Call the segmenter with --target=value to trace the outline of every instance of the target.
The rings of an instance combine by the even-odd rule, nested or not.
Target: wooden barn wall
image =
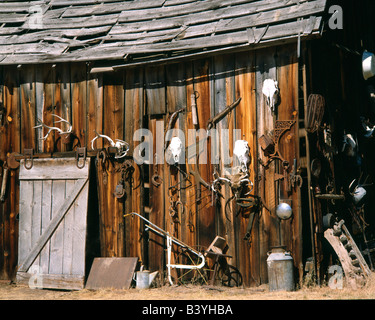
[[[254,183],[254,193],[264,195],[265,206],[255,217],[250,240],[244,240],[250,212],[235,213],[233,205],[228,217],[224,210],[224,201],[220,200],[220,205],[212,200],[212,192],[201,186],[201,199],[197,199],[194,177],[190,174],[187,182],[182,172],[198,171],[203,179],[211,183],[215,166],[202,164],[193,157],[180,166],[181,172],[166,164],[133,165],[134,169],[130,178],[125,181],[126,197],[121,201],[114,196],[114,190],[122,177],[123,167],[121,162],[95,159],[100,217],[99,230],[101,256],[137,256],[152,270],[164,270],[166,261],[163,238],[151,233],[148,237],[143,231],[143,223],[138,218],[124,217],[124,213],[137,212],[191,246],[201,249],[208,247],[216,235],[226,237],[229,247],[230,263],[239,269],[246,285],[259,285],[267,282],[267,254],[272,246],[285,245],[292,253],[297,270],[302,271],[302,240],[298,190],[294,190],[289,197],[292,201],[294,214],[292,219],[282,221],[275,216],[275,208],[278,203],[278,185],[275,181],[275,172],[282,172],[277,162],[272,162],[269,169],[265,171],[257,159],[266,160],[257,141],[262,134],[272,134],[275,120],[298,120],[298,65],[296,55],[296,45],[246,52],[236,53],[170,65],[121,70],[114,73],[89,74],[89,65],[76,63],[51,65],[16,66],[2,67],[0,74],[0,98],[6,110],[6,117],[0,127],[0,159],[4,169],[8,153],[23,152],[24,148],[32,148],[37,152],[69,151],[84,146],[89,150],[96,132],[129,142],[131,154],[140,142],[133,142],[133,133],[138,129],[147,127],[154,136],[154,154],[159,130],[165,131],[172,112],[185,107],[185,112],[180,112],[174,126],[186,133],[194,127],[191,112],[192,96],[195,92],[199,123],[196,129],[205,129],[208,119],[238,98],[242,99],[238,107],[217,125],[217,130],[230,129],[229,142],[220,142],[218,154],[208,153],[207,163],[218,159],[216,169],[221,176],[225,168],[222,159],[229,145],[229,156],[233,156],[233,129],[241,130],[236,139],[247,139],[251,150],[250,178]],[[1,228],[0,249],[1,278],[11,278],[17,265],[18,213],[18,170],[11,170],[5,202],[0,205]],[[51,114],[56,114],[70,121],[73,126],[74,138],[70,144],[63,143],[57,133],[51,134],[45,141],[40,139],[48,130],[34,130],[38,117],[48,125],[57,120]],[[276,116],[271,114],[262,94],[262,83],[267,78],[277,79],[280,89],[281,99]],[[280,151],[291,164],[299,155],[297,139],[298,122],[281,138]],[[170,213],[170,202],[182,201],[173,218]],[[150,180],[155,171],[162,179],[162,184],[156,187]],[[106,146],[101,138],[95,141],[95,148]],[[223,185],[222,193],[229,197],[232,191]],[[214,141],[208,139],[208,151]]]

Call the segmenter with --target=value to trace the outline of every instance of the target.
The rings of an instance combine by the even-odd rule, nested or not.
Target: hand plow
[[[166,238],[167,248],[167,259],[168,279],[171,285],[174,285],[171,277],[171,268],[188,269],[199,269],[203,268],[206,262],[203,254],[192,248],[178,239],[171,235],[167,232],[154,224],[142,216],[137,213],[133,212],[123,216],[126,217],[131,215],[135,215],[145,221],[145,231],[151,230],[158,235]],[[200,259],[200,263],[195,265],[171,264],[172,250],[172,244],[174,243],[184,249],[189,251],[195,255]]]

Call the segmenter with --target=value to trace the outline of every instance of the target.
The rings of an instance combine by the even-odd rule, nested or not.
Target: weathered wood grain
[[[156,169],[158,174],[163,180],[162,185],[156,186],[150,182],[150,209],[149,218],[150,222],[165,230],[166,226],[166,214],[168,214],[167,203],[165,203],[165,189],[169,186],[165,186],[167,183],[165,170],[168,168],[162,164],[158,164],[153,161],[153,164],[149,166],[150,178],[153,175]],[[165,243],[165,239],[162,237],[152,232],[149,232],[149,265],[151,270],[158,270],[163,272],[166,261],[166,257],[164,253]],[[157,141],[160,141],[160,137],[157,136],[157,132],[164,132],[164,122],[159,118],[151,118],[149,121],[149,129],[152,134],[153,140],[153,152],[157,153],[159,157],[163,155],[160,155],[161,150],[157,147]],[[162,162],[159,158],[158,162]]]
[[[86,115],[87,99],[87,89],[86,85],[87,77],[86,65],[77,63],[79,64],[71,64],[71,76],[70,87],[71,97],[72,119],[72,129],[74,133],[75,137],[77,141],[74,141],[73,146],[87,147],[87,119]]]
[[[279,221],[275,214],[275,210],[278,203],[278,195],[275,186],[275,179],[276,165],[273,160],[267,169],[262,168],[263,179],[265,179],[265,183],[263,183],[261,194],[264,196],[263,200],[269,210],[263,207],[259,226],[260,230],[259,238],[260,244],[260,261],[266,261],[267,257],[267,253],[271,247],[279,245]],[[271,112],[262,93],[263,83],[268,78],[276,80],[276,65],[274,57],[275,53],[274,49],[267,49],[258,53],[256,57],[258,67],[256,71],[257,114],[258,123],[257,124],[257,138],[259,139],[263,134],[272,135],[275,117]],[[266,264],[260,263],[260,278],[262,282],[267,282],[268,277]],[[265,163],[267,158],[259,146],[258,147],[260,159]]]
[[[86,160],[85,169],[77,169],[74,158],[63,162],[55,161],[55,159],[48,159],[49,165],[46,166],[43,160],[37,159],[33,167],[41,166],[45,171],[56,172],[70,168],[82,174],[80,178],[34,180],[32,176],[25,180],[21,180],[20,217],[20,232],[17,281],[23,282],[30,279],[31,274],[38,275],[40,282],[36,283],[44,288],[76,289],[76,284],[70,283],[61,284],[65,278],[84,278],[85,274],[86,252],[86,235],[88,192],[88,175],[90,160]],[[27,178],[27,171],[21,162],[20,170],[21,176]],[[77,286],[82,290],[82,286]],[[53,167],[56,162],[57,166]]]
[[[158,66],[154,67],[147,67],[145,70],[145,91],[147,102],[147,111],[148,115],[163,114],[166,112],[165,81],[165,70],[164,66]]]
[[[280,149],[283,155],[289,162],[292,168],[294,158],[297,159],[297,167],[299,163],[299,158],[298,115],[299,111],[298,106],[298,72],[297,51],[296,47],[290,46],[286,49],[280,47],[277,52],[277,58],[279,85],[280,90],[281,102],[278,108],[278,116],[280,120],[296,120],[296,122],[289,132],[286,133],[281,139]],[[280,228],[281,240],[293,254],[294,262],[300,273],[303,273],[302,264],[302,246],[301,242],[302,236],[302,220],[300,208],[300,197],[299,188],[294,188],[291,194],[286,196],[292,201],[293,215],[293,220],[281,221]]]
[[[22,133],[21,149],[28,148],[33,148],[35,141],[35,129],[32,127],[36,125],[35,83],[35,66],[26,66],[24,70],[20,75],[21,111],[21,129]]]
[[[236,109],[236,129],[240,129],[241,136],[235,138],[237,139],[246,140],[250,148],[251,162],[249,165],[249,177],[254,185],[253,195],[257,193],[256,186],[256,180],[258,175],[258,171],[257,124],[258,117],[256,87],[256,74],[255,53],[245,52],[240,54],[236,55],[236,74],[235,78],[236,84],[235,88],[236,92],[236,100],[241,96],[241,101],[239,105]],[[252,227],[251,242],[250,246],[244,239],[249,220],[250,211],[244,210],[242,214],[238,216],[232,215],[235,220],[235,241],[237,249],[237,266],[241,272],[246,285],[253,285],[257,283],[260,277],[259,266],[261,264],[259,248],[259,231],[256,225]],[[233,165],[238,165],[238,159],[233,159]],[[234,205],[231,210],[234,210]]]
[[[201,133],[205,132],[207,122],[211,116],[211,79],[210,60],[199,60],[194,62],[194,90],[198,93],[199,97],[197,100],[198,128],[196,130],[203,129]],[[197,223],[197,235],[199,245],[207,249],[214,237],[212,236],[216,233],[215,224],[215,209],[212,205],[211,196],[211,191],[202,186],[201,187],[201,199],[196,199],[197,203],[196,207]],[[213,173],[210,164],[212,159],[209,150],[211,150],[211,141],[208,140],[204,152],[199,155],[196,168],[201,176],[206,182],[210,183]]]

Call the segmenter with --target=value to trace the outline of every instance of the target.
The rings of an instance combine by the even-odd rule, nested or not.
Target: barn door
[[[19,178],[20,182],[18,263],[17,280],[39,288],[76,289],[82,289],[84,285],[86,248],[87,211],[89,166],[90,162],[87,158],[84,168],[78,168],[75,158],[67,159],[34,159],[32,169],[26,169],[22,160],[21,162]]]

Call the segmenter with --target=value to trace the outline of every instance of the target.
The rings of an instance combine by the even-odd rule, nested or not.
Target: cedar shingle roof
[[[35,1],[1,1],[0,6],[0,64],[52,63],[72,61],[116,60],[124,64],[142,61],[171,59],[184,55],[193,56],[205,52],[263,45],[288,40],[313,36],[320,33],[322,26],[322,16],[325,11],[327,0],[131,0],[39,0]]]

